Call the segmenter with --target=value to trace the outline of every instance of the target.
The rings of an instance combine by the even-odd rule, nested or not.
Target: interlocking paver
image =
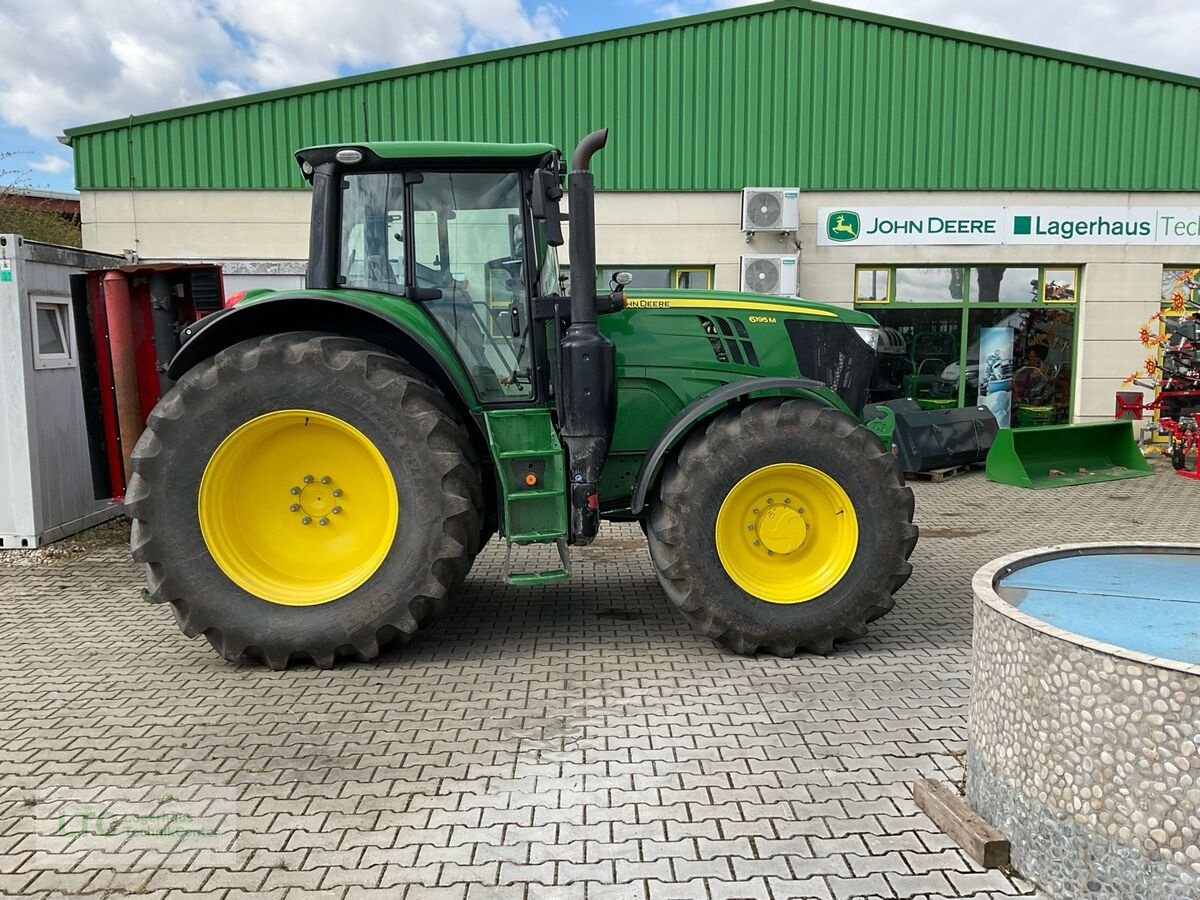
[[[178,632],[169,612],[140,602],[141,574],[119,545],[39,566],[0,565],[0,790],[0,892],[42,899],[56,895],[98,896],[110,885],[147,897],[403,898],[505,896],[567,900],[682,898],[1015,897],[1032,895],[1030,885],[975,866],[911,804],[911,782],[918,777],[961,779],[970,678],[970,576],[979,565],[1006,552],[1069,539],[1120,540],[1146,522],[1178,530],[1192,508],[1192,483],[1166,472],[1144,481],[1033,493],[989,485],[980,474],[915,487],[922,537],[914,556],[915,573],[889,616],[873,624],[869,636],[826,657],[743,659],[716,648],[673,612],[656,582],[637,526],[607,525],[599,542],[574,554],[575,580],[564,586],[517,590],[503,580],[503,546],[488,547],[445,617],[417,639],[371,663],[282,672],[231,666]],[[119,804],[125,791],[190,787],[230,790],[237,811],[207,844],[143,836],[129,849],[34,833],[40,800],[66,786]]]

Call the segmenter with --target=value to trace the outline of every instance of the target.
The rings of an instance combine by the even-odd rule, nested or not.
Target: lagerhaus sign
[[[998,207],[825,207],[818,209],[818,245],[1074,245],[1093,244],[1200,245],[1200,208],[1150,207],[1002,206]]]

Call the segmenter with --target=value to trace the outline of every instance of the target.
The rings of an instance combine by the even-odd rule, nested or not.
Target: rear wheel
[[[135,558],[147,564],[149,600],[172,603],[181,629],[191,637],[202,633],[226,659],[263,659],[273,668],[283,668],[291,659],[310,659],[326,667],[340,654],[372,659],[384,642],[413,635],[463,579],[478,548],[483,487],[468,436],[443,397],[404,362],[367,343],[329,335],[289,333],[239,343],[189,371],[155,409],[133,455],[134,474],[126,499]]]
[[[912,496],[892,455],[885,452],[876,437],[847,415],[807,400],[762,400],[720,414],[688,437],[665,469],[649,520],[648,537],[656,572],[669,598],[702,631],[735,651],[750,654],[762,649],[787,657],[799,650],[828,653],[834,642],[864,635],[867,623],[887,613],[894,604],[893,594],[907,581],[912,569],[907,560],[916,542]]]

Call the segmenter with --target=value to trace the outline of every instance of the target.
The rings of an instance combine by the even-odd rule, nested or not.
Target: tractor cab
[[[556,249],[547,242],[544,224],[534,220],[529,199],[535,171],[540,167],[558,169],[558,152],[549,145],[482,145],[377,143],[301,150],[296,156],[314,188],[314,209],[322,210],[321,223],[314,222],[308,283],[311,288],[370,291],[420,302],[458,352],[481,404],[528,402],[546,390],[534,361],[546,350],[531,326],[530,301],[533,296],[559,292]]]

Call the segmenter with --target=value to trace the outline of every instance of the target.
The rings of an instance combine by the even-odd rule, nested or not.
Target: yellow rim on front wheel
[[[724,570],[739,587],[756,598],[772,603],[787,604],[804,602],[823,595],[841,580],[851,565],[858,547],[858,525],[856,513],[847,493],[831,476],[810,466],[788,463],[766,466],[743,477],[730,491],[719,508],[715,532],[716,548]]]
[[[355,427],[331,415],[307,410],[280,410],[251,419],[229,434],[213,453],[201,478],[198,500],[199,523],[207,548],[221,570],[235,583],[258,598],[280,604],[306,607],[342,598],[363,584],[375,573],[388,554],[398,526],[399,506],[395,482],[385,459],[373,443]]]

